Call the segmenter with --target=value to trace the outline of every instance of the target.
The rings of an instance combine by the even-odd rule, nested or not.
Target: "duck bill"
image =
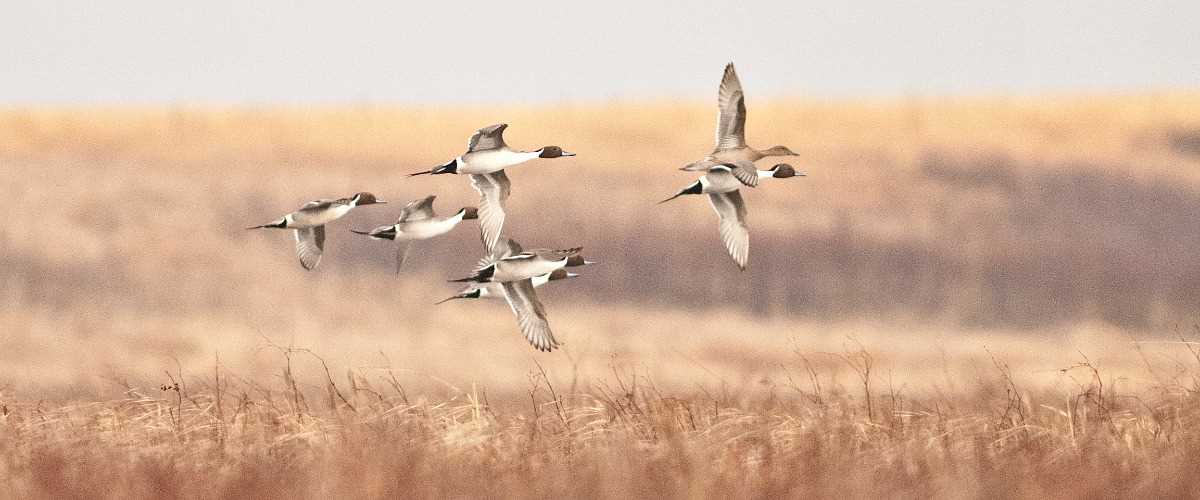
[[[560,155],[564,157],[567,157],[576,156],[576,153],[564,151],[561,151]]]

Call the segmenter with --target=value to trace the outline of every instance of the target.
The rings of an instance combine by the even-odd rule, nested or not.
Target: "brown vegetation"
[[[751,394],[725,386],[701,387],[685,395],[665,392],[639,371],[613,365],[608,378],[577,389],[576,380],[553,376],[535,363],[523,396],[493,404],[487,391],[475,386],[442,401],[412,394],[393,369],[351,370],[339,382],[312,352],[271,345],[284,360],[279,384],[263,385],[221,372],[219,363],[209,376],[164,375],[168,382],[154,392],[130,387],[119,400],[57,406],[41,402],[7,403],[0,418],[0,487],[11,498],[395,498],[399,497],[746,498],[820,497],[997,498],[1193,497],[1200,492],[1192,478],[1200,462],[1198,356],[1144,392],[1132,392],[1080,354],[1076,363],[1055,370],[1060,388],[1032,388],[997,356],[961,394],[913,396],[889,374],[883,376],[874,354],[850,341],[840,353],[797,353],[785,375]],[[317,376],[303,377],[293,370],[301,357],[316,360]],[[838,372],[848,372],[848,384],[839,383]]]

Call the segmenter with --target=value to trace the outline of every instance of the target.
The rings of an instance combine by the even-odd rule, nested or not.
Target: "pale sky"
[[[135,103],[244,104],[309,103],[511,103],[712,96],[724,63],[735,60],[747,92],[762,97],[786,95],[823,97],[1128,91],[1200,87],[1200,1],[948,1],[858,3],[786,1],[739,1],[724,5],[701,2],[495,1],[478,5],[454,1],[389,1],[337,2],[200,0],[0,1],[0,104],[110,104]]]

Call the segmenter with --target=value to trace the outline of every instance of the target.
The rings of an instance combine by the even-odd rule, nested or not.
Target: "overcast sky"
[[[723,6],[703,2],[495,1],[478,6],[458,1],[317,2],[200,0],[22,1],[0,0],[0,104],[72,103],[512,103],[621,98],[710,97],[725,62],[735,60],[747,91],[757,95],[872,96],[1116,91],[1200,87],[1200,1],[945,1],[859,3],[786,1],[742,1]]]

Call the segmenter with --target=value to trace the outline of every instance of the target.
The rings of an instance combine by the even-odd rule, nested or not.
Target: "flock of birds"
[[[453,215],[439,218],[433,208],[435,195],[407,203],[395,223],[366,231],[350,230],[374,239],[400,241],[396,254],[396,269],[399,273],[413,243],[446,234],[465,220],[478,220],[486,253],[470,276],[450,281],[467,283],[464,289],[439,303],[457,299],[504,298],[510,306],[526,339],[538,350],[550,351],[560,346],[550,328],[544,307],[534,289],[549,282],[579,276],[565,269],[594,263],[582,257],[581,248],[525,250],[516,242],[501,235],[505,219],[504,204],[512,187],[504,169],[539,158],[550,159],[575,156],[557,146],[545,146],[533,151],[514,150],[506,144],[502,135],[508,124],[496,124],[477,130],[470,138],[466,152],[444,164],[409,176],[449,174],[469,175],[472,187],[480,194],[479,207],[463,207]],[[746,111],[743,91],[732,62],[726,66],[718,94],[718,115],[715,149],[703,158],[680,169],[686,171],[706,172],[699,179],[660,204],[684,195],[706,194],[718,217],[721,241],[740,269],[747,268],[749,243],[745,204],[739,190],[744,186],[756,187],[762,179],[782,179],[806,175],[783,162],[767,170],[758,170],[754,162],[767,157],[797,155],[782,145],[760,151],[745,144]],[[370,193],[361,192],[347,198],[314,200],[277,220],[247,229],[274,228],[292,230],[301,267],[312,271],[321,261],[326,235],[325,226],[360,206],[385,203]]]

